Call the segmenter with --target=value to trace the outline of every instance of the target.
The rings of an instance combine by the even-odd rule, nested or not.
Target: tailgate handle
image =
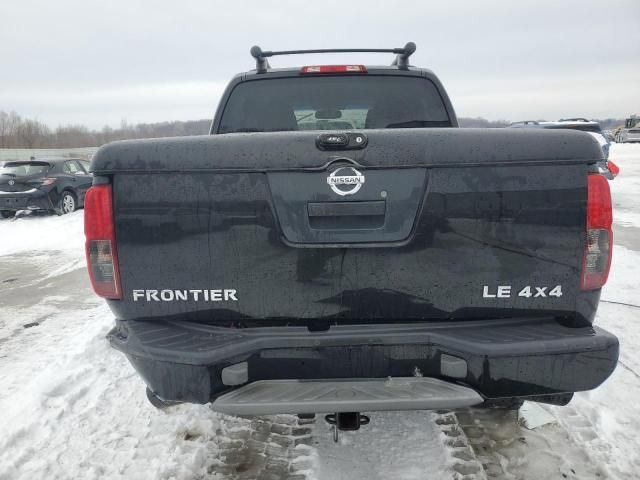
[[[359,202],[334,202],[308,203],[308,217],[333,217],[348,216],[352,217],[367,216],[384,216],[386,208],[386,201],[361,201]]]

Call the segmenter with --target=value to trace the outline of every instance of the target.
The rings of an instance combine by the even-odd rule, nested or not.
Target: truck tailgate
[[[588,165],[600,160],[601,150],[588,134],[570,131],[421,129],[367,130],[368,146],[359,150],[323,151],[315,147],[318,132],[253,133],[113,143],[97,152],[93,167],[95,175],[108,177],[113,184],[117,243],[124,300],[109,302],[120,319],[172,318],[226,325],[304,324],[320,328],[327,323],[361,323],[420,320],[471,319],[523,316],[589,317],[598,294],[580,291],[585,234]],[[347,179],[332,183],[331,175]]]

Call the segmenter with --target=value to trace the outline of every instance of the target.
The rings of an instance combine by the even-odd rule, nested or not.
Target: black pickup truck
[[[88,269],[96,293],[106,298],[117,322],[108,336],[111,345],[124,353],[142,377],[154,402],[212,402],[212,409],[231,414],[332,413],[342,428],[356,428],[362,411],[518,406],[524,400],[565,405],[575,392],[597,388],[613,371],[618,359],[618,338],[593,325],[601,289],[608,277],[612,248],[611,199],[607,180],[593,166],[602,159],[602,149],[588,133],[562,130],[496,129],[459,129],[453,107],[439,79],[430,71],[407,64],[415,44],[398,49],[380,50],[398,54],[392,66],[325,65],[273,70],[266,59],[270,56],[318,51],[269,52],[253,47],[256,69],[236,76],[224,92],[209,135],[115,142],[102,147],[93,159],[94,184],[86,196],[85,223]]]

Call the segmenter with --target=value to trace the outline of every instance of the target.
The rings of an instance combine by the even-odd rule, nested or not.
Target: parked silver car
[[[620,129],[616,134],[616,142],[623,143],[640,142],[640,117],[636,115],[633,115],[625,120],[625,127]]]
[[[615,175],[609,168],[608,162],[610,147],[610,141],[603,132],[599,123],[585,118],[568,118],[555,121],[539,121],[529,120],[512,123],[508,128],[533,128],[556,129],[569,129],[583,131],[592,135],[598,142],[603,152],[604,162],[598,166],[604,175],[613,180]]]

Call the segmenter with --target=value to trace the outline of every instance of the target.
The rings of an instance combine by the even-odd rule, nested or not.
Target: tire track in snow
[[[308,422],[299,420],[294,415],[278,415],[247,418],[229,417],[229,424],[223,424],[216,434],[220,434],[225,439],[218,445],[219,451],[207,461],[206,471],[213,478],[222,478],[232,480],[272,480],[277,479],[306,480],[316,467],[315,450],[310,446],[312,430]]]
[[[433,414],[435,423],[439,426],[446,445],[452,458],[452,468],[454,472],[454,480],[488,480],[482,464],[477,457],[474,450],[470,444],[467,436],[461,427],[455,412],[435,412]]]
[[[533,430],[527,430],[520,425],[517,411],[470,409],[456,412],[456,417],[488,479],[501,479],[514,480],[534,478],[558,478],[571,480],[602,479],[611,478],[601,458],[595,456],[581,443],[585,439],[598,437],[592,425],[579,422],[574,425],[568,423],[548,424]],[[582,436],[578,436],[571,430],[578,426]],[[570,407],[557,407],[563,410]]]

